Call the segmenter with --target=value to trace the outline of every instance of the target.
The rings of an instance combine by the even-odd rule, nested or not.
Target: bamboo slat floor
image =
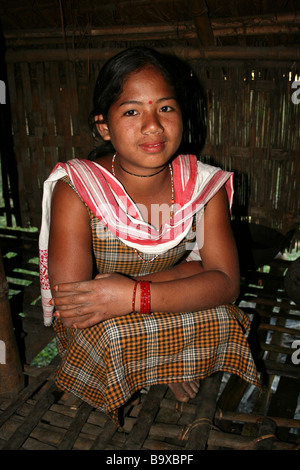
[[[122,409],[123,425],[120,429],[104,414],[72,396],[57,389],[54,383],[54,374],[58,357],[49,365],[39,368],[30,365],[31,359],[24,362],[24,375],[26,379],[26,386],[15,400],[0,399],[0,448],[10,450],[24,449],[31,450],[102,450],[110,451],[145,450],[153,452],[189,452],[193,450],[289,450],[300,449],[300,404],[299,400],[300,382],[300,306],[293,303],[285,294],[283,280],[289,261],[275,260],[270,265],[269,273],[255,271],[249,279],[243,280],[239,304],[250,316],[252,323],[249,339],[262,379],[262,389],[260,393],[253,387],[246,384],[235,376],[219,373],[202,381],[198,396],[186,404],[179,404],[167,386],[155,386],[141,392],[138,403],[128,404]],[[17,265],[20,266],[21,259],[14,236],[19,240],[22,253],[22,267],[36,256],[35,249],[36,235],[11,235],[2,245],[7,277],[12,287],[15,283],[13,277]],[[26,304],[23,309],[26,316],[21,318],[26,328],[26,345],[33,345],[38,330],[41,339],[39,346],[49,340],[39,319],[40,309],[38,301],[34,300],[35,307],[28,302],[37,294],[37,277],[29,273],[32,284],[23,287],[22,296]],[[18,251],[17,258],[7,258],[5,254],[13,250]],[[12,299],[13,316],[17,303]],[[35,354],[27,352],[27,358]]]

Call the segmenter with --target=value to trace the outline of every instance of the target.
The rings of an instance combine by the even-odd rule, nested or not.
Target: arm
[[[49,278],[53,296],[53,302],[56,307],[55,315],[60,316],[66,327],[70,327],[75,323],[86,322],[90,325],[96,323],[112,316],[111,305],[118,314],[124,314],[130,312],[131,304],[129,293],[133,289],[134,281],[118,274],[108,274],[98,275],[96,280],[92,279],[93,262],[91,232],[89,215],[85,206],[78,196],[66,183],[58,181],[53,191],[51,213],[51,222],[49,242]],[[81,285],[85,286],[85,296],[82,302],[80,295],[76,297],[74,294]],[[56,285],[70,286],[63,292],[55,290]],[[81,305],[86,304],[83,313]],[[62,297],[67,300],[61,302]]]
[[[228,203],[225,189],[221,189],[207,205],[205,213],[204,228],[204,244],[201,250],[202,265],[195,263],[183,263],[182,267],[152,276],[151,293],[151,311],[163,311],[174,312],[199,310],[234,301],[239,291],[239,274],[237,253],[233,236],[231,230]],[[77,326],[84,328],[105,319],[132,312],[131,304],[133,287],[133,280],[117,274],[97,276],[94,281],[69,283],[58,286],[58,292],[64,297],[55,301],[58,309],[65,320],[65,324],[70,326],[75,320]],[[136,297],[136,308],[139,304],[139,288]],[[189,295],[184,295],[187,291]]]
[[[172,281],[180,279],[189,277],[199,273],[203,272],[203,269],[201,261],[183,261],[179,264],[175,265],[175,266],[165,270],[166,271],[161,271],[142,276],[136,277],[136,280],[148,280],[152,282],[157,282]]]
[[[54,292],[53,286],[62,283],[77,281],[88,281],[92,276],[91,237],[88,214],[84,205],[74,191],[64,182],[58,181],[55,186],[52,197],[51,212],[51,219],[48,251],[49,259],[48,257],[49,280],[54,300],[62,294]],[[57,311],[53,315],[58,316]],[[70,318],[70,322],[74,321]],[[70,326],[67,322],[66,326]]]
[[[207,204],[204,217],[204,243],[200,251],[202,262],[202,270],[188,277],[179,279],[173,282],[151,283],[151,306],[153,311],[157,310],[174,312],[181,311],[193,311],[233,302],[238,297],[240,276],[237,251],[231,229],[229,210],[225,188],[221,188],[215,196]],[[187,291],[189,295],[182,295]]]
[[[89,217],[86,208],[74,191],[64,182],[58,181],[53,192],[51,210],[51,220],[49,240],[49,277],[52,290],[54,285],[63,282],[82,281],[91,279],[92,275],[92,266],[91,233],[89,223]]]

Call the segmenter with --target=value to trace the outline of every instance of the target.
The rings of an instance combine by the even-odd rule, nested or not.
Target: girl
[[[237,253],[230,225],[230,207],[232,200],[232,174],[201,163],[193,155],[177,155],[183,134],[182,95],[173,63],[153,50],[138,48],[124,51],[110,60],[100,72],[96,85],[91,123],[94,133],[101,137],[103,143],[93,152],[90,160],[74,160],[57,165],[44,185],[43,216],[40,239],[40,258],[42,294],[46,324],[52,324],[52,308],[55,307],[54,324],[62,361],[56,375],[57,386],[73,393],[117,419],[117,411],[137,390],[153,384],[168,383],[178,400],[187,401],[197,394],[200,379],[220,370],[233,372],[251,383],[258,384],[257,374],[244,334],[250,325],[248,319],[233,303],[239,293],[239,274]]]

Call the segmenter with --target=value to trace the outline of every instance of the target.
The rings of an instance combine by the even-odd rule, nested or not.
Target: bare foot
[[[200,385],[199,381],[191,381],[193,382],[188,382],[169,384],[169,388],[171,389],[178,401],[184,402],[188,402],[191,398],[195,398],[199,390]]]

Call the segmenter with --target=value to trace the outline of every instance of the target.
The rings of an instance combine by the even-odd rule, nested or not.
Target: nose
[[[142,127],[142,134],[146,135],[153,134],[158,134],[163,133],[164,129],[159,119],[159,116],[155,113],[146,113],[144,119],[144,121]]]

